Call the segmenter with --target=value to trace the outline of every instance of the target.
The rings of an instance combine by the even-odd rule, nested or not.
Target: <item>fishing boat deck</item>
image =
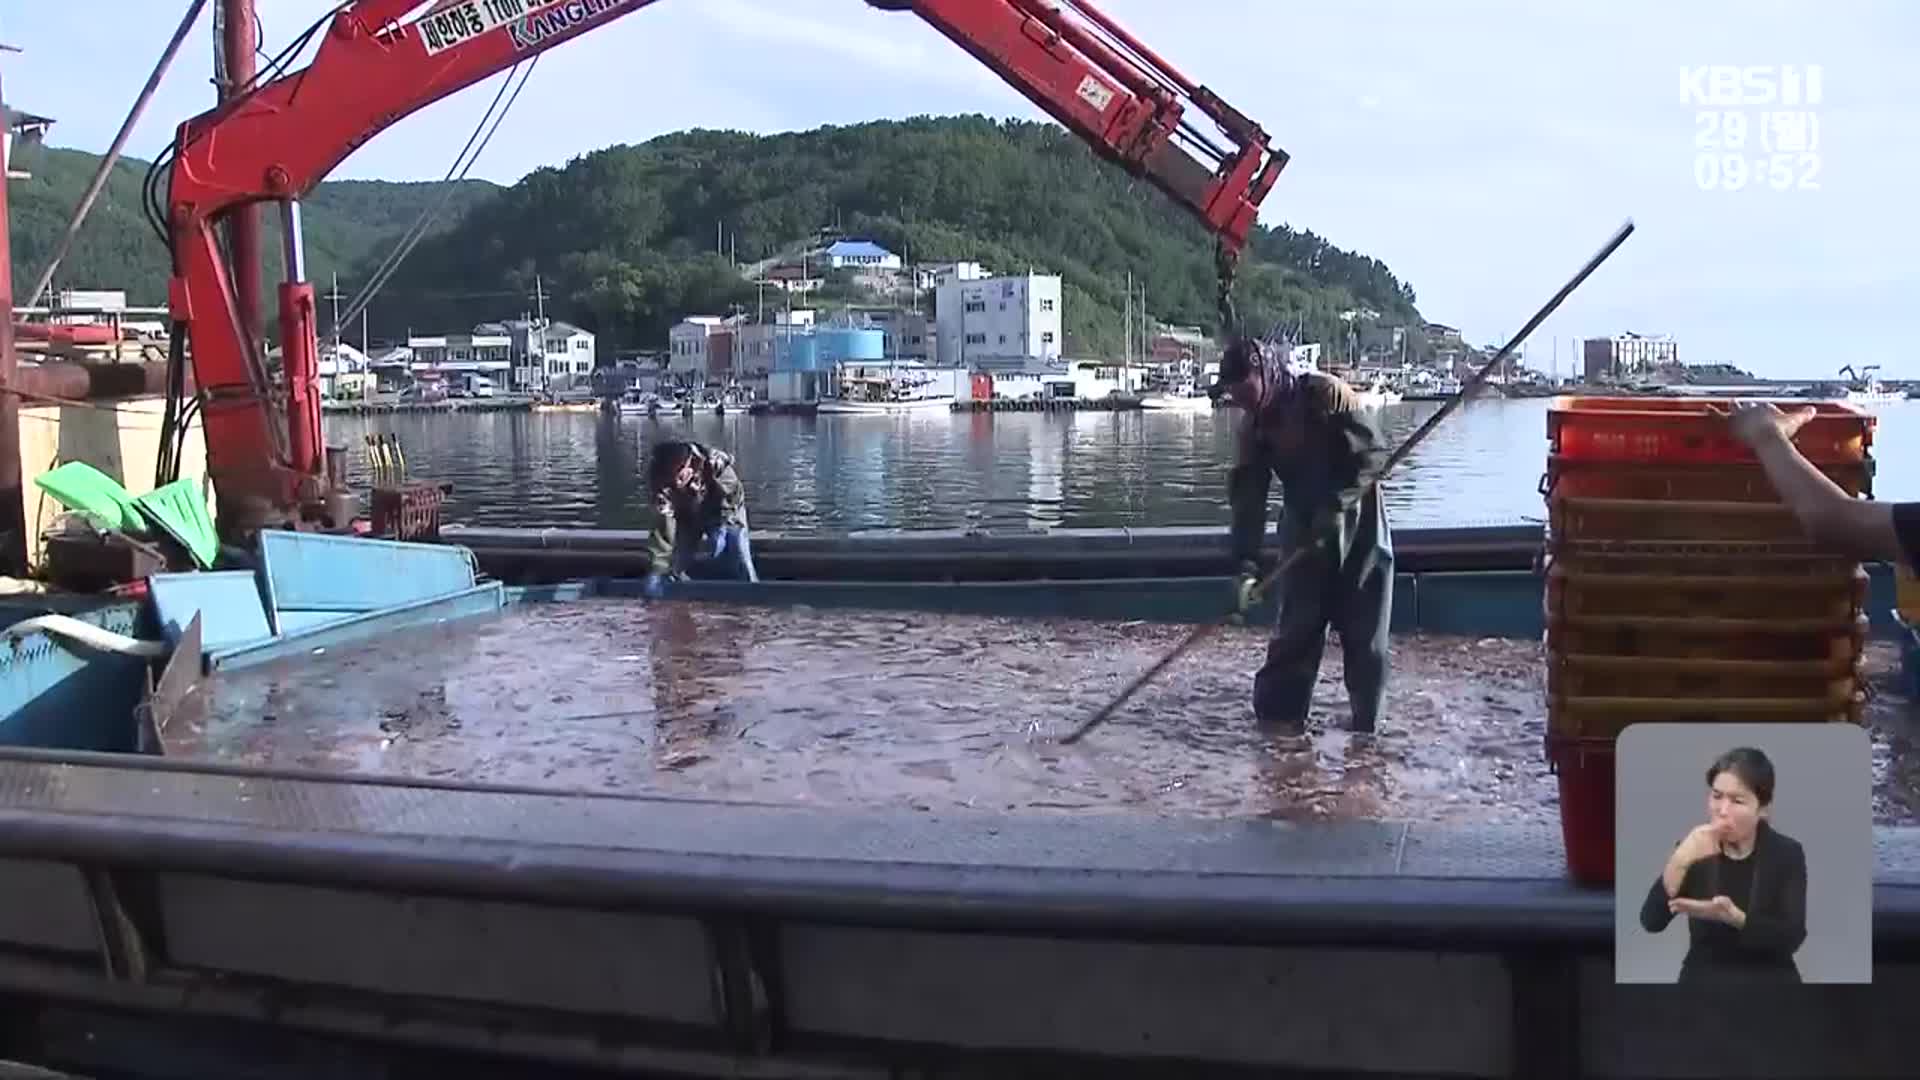
[[[219,674],[164,732],[169,756],[248,766],[794,806],[1018,813],[1144,813],[1171,817],[1515,823],[1550,829],[1557,820],[1558,785],[1544,758],[1543,652],[1538,642],[1422,634],[1396,636],[1387,716],[1374,736],[1350,736],[1337,642],[1330,641],[1306,740],[1270,739],[1253,730],[1246,698],[1265,643],[1261,629],[1227,630],[1199,646],[1085,742],[1063,747],[1057,740],[1189,631],[1175,625],[587,599],[515,605],[501,614],[394,632],[377,639]],[[1881,824],[1908,824],[1920,813],[1920,760],[1907,736],[1903,698],[1888,685],[1870,709],[1876,749],[1876,813]],[[1892,647],[1874,645],[1875,681],[1891,683]]]

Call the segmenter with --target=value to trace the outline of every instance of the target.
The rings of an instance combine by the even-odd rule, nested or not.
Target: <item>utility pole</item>
[[[336,271],[332,273],[330,291],[324,298],[331,302],[332,318],[332,337],[336,350],[341,340],[339,317],[339,303],[342,297],[338,289],[338,277]]]
[[[545,354],[545,332],[547,324],[545,312],[545,301],[547,297],[541,275],[536,271],[535,288],[531,296],[536,306],[536,316],[533,325],[529,328],[528,341],[529,358],[536,354],[533,345],[537,339],[540,344],[537,354],[539,358],[539,375],[537,381],[541,390],[545,391],[548,386],[547,360]]]
[[[6,172],[11,162],[0,160],[0,573],[21,578],[29,571],[17,394],[13,392],[17,382],[17,359],[13,345],[13,296]],[[10,125],[8,118],[0,114],[0,125]]]

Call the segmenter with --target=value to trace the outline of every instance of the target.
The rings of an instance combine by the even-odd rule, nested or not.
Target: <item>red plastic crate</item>
[[[1751,450],[1734,438],[1713,411],[1731,408],[1727,400],[1698,398],[1564,396],[1553,399],[1548,412],[1548,435],[1554,453],[1570,459],[1677,464],[1755,463]],[[1812,405],[1818,413],[1795,437],[1795,444],[1810,461],[1820,465],[1860,463],[1868,458],[1875,421],[1872,415],[1843,403],[1828,401],[1782,401],[1775,404],[1788,411]]]
[[[1578,884],[1591,887],[1611,887],[1615,879],[1615,748],[1613,739],[1569,738],[1551,735],[1547,736],[1547,755],[1551,770],[1558,776],[1560,813],[1566,864],[1570,877]]]
[[[1557,454],[1549,456],[1548,469],[1539,486],[1540,494],[1548,498],[1584,498],[1713,502],[1779,502],[1778,494],[1758,464],[1697,464],[1671,465],[1655,462],[1570,458]],[[1820,470],[1851,496],[1871,495],[1874,462],[1869,458],[1858,462],[1823,465]]]

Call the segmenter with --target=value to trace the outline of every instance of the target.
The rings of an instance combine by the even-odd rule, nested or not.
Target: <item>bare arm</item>
[[[1906,557],[1894,525],[1892,504],[1863,500],[1849,495],[1803,456],[1791,442],[1784,437],[1763,438],[1753,447],[1770,481],[1798,519],[1804,532],[1817,544],[1856,558],[1904,562]]]
[[[1802,455],[1792,442],[1792,437],[1814,414],[1810,408],[1789,415],[1765,403],[1740,407],[1727,417],[1735,434],[1752,449],[1773,486],[1797,518],[1804,532],[1818,545],[1854,558],[1906,562],[1908,558],[1896,529],[1893,504],[1862,500],[1849,495]]]

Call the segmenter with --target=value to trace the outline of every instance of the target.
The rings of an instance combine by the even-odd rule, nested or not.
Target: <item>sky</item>
[[[1728,363],[1772,377],[1826,377],[1843,364],[1879,364],[1885,377],[1920,378],[1899,306],[1920,287],[1920,223],[1908,201],[1920,176],[1920,68],[1909,61],[1920,32],[1920,5],[1899,0],[1584,0],[1569,5],[1507,0],[1093,0],[1166,60],[1261,124],[1292,159],[1263,206],[1262,222],[1312,230],[1340,246],[1378,257],[1415,289],[1423,316],[1461,328],[1474,344],[1504,342],[1629,218],[1637,232],[1529,341],[1529,365],[1569,371],[1577,338],[1627,332],[1673,335],[1687,363]],[[504,183],[593,150],[691,127],[779,132],[911,115],[974,113],[1044,120],[1044,113],[915,16],[870,9],[863,0],[659,0],[547,53],[471,174]],[[188,5],[182,0],[0,0],[0,41],[24,51],[0,56],[7,101],[55,120],[50,143],[104,151]],[[488,82],[407,117],[357,150],[334,174],[338,178],[440,179],[494,97]],[[151,157],[181,119],[211,106],[212,18],[204,14],[129,143],[128,153]],[[1818,68],[1819,101],[1711,100],[1715,64],[1777,79]],[[269,55],[334,6],[331,0],[258,0]],[[1760,181],[1729,190],[1727,156],[1764,175],[1799,128],[1811,142],[1778,158],[1782,190]],[[75,62],[60,51],[68,44],[117,62]]]

